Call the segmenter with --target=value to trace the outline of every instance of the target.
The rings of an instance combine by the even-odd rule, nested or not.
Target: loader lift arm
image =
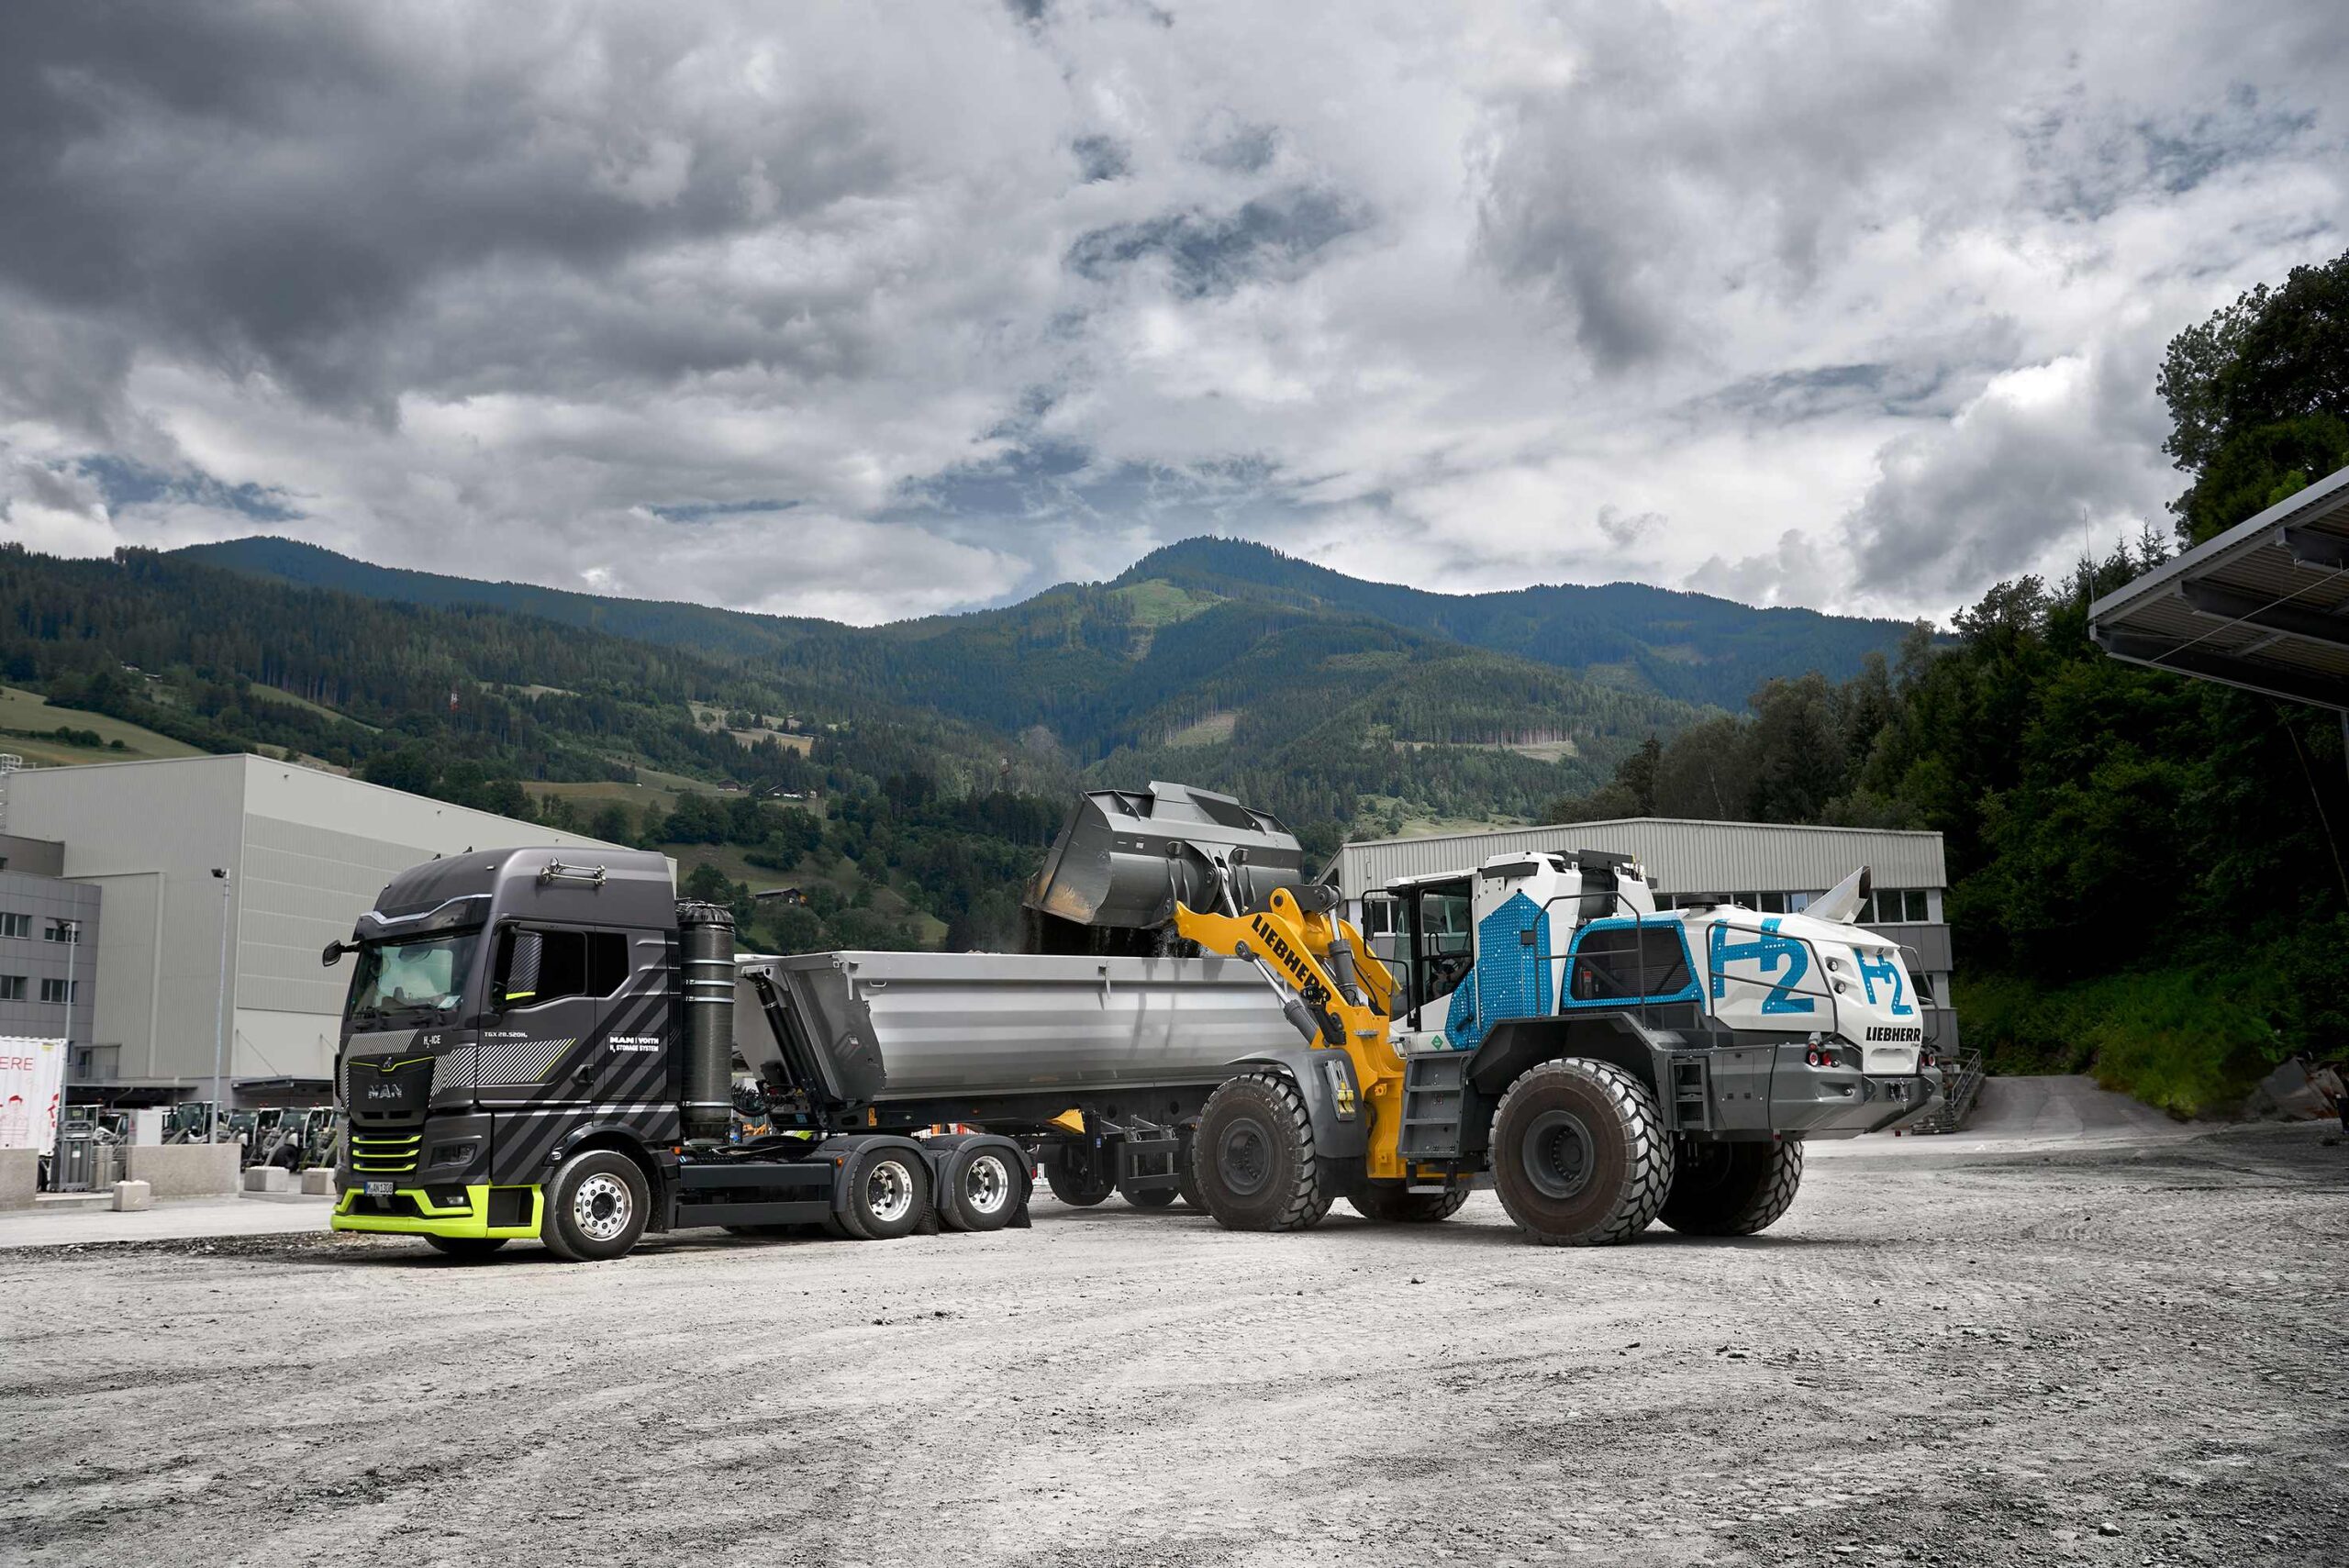
[[[1244,914],[1204,913],[1176,903],[1174,918],[1176,934],[1208,952],[1250,961],[1264,974],[1309,1049],[1342,1051],[1349,1059],[1369,1115],[1368,1174],[1375,1178],[1398,1178],[1406,1174],[1397,1152],[1404,1067],[1390,1035],[1397,981],[1351,924],[1334,917],[1334,889],[1276,889],[1263,908]]]

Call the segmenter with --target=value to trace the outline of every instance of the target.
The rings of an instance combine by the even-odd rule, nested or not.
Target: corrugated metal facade
[[[1933,832],[1786,826],[1663,818],[1627,818],[1575,825],[1369,841],[1343,846],[1336,864],[1338,884],[1348,901],[1397,879],[1474,868],[1493,856],[1519,851],[1589,849],[1632,855],[1642,863],[1661,892],[1825,892],[1862,863],[1871,866],[1874,883],[1881,887],[1942,889],[1948,882],[1942,836]]]

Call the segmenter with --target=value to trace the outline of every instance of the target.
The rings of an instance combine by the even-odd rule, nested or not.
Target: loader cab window
[[[1440,883],[1396,887],[1395,906],[1400,925],[1397,948],[1408,983],[1407,1006],[1415,1010],[1428,1006],[1453,992],[1473,971],[1473,909],[1469,879],[1464,878]]]
[[[1642,1000],[1684,999],[1694,994],[1694,979],[1687,951],[1678,922],[1642,924],[1628,921],[1606,921],[1586,926],[1578,932],[1572,950],[1566,1006],[1575,1006]]]
[[[505,1009],[527,1007],[567,997],[605,997],[618,992],[629,977],[628,939],[621,933],[509,927],[499,935],[489,993],[495,1006]]]

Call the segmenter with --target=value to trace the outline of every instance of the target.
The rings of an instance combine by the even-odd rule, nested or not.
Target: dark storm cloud
[[[415,0],[85,0],[0,7],[0,539],[79,553],[275,528],[394,563],[870,619],[984,602],[1063,578],[1107,574],[1183,531],[1245,532],[1384,579],[1458,587],[1628,574],[1831,606],[1937,610],[1996,575],[2059,561],[2071,537],[2156,517],[2169,488],[2152,377],[2165,337],[2254,281],[2341,249],[2349,156],[2337,100],[2349,12],[2307,0],[2175,0],[2149,14],[1990,0],[1709,8],[1638,0],[1502,0],[1475,17],[1398,3],[1326,11],[1197,0],[1175,16],[1120,0],[940,3],[902,27],[861,10],[722,0],[480,6]]]
[[[230,370],[262,372],[320,401],[379,400],[408,386],[469,385],[547,373],[550,346],[590,340],[607,370],[657,378],[799,349],[775,327],[818,303],[783,298],[724,323],[615,317],[565,333],[546,317],[577,306],[576,283],[610,274],[633,258],[807,211],[885,184],[890,172],[851,105],[810,104],[744,136],[674,134],[705,128],[634,107],[664,96],[682,40],[615,19],[589,83],[572,86],[579,32],[516,9],[480,14],[460,33],[409,34],[399,8],[95,3],[0,10],[0,280],[56,310],[108,319]],[[458,311],[462,328],[419,347],[401,335],[429,285],[480,269],[491,309]],[[832,342],[816,348],[818,361],[853,361],[852,350]]]

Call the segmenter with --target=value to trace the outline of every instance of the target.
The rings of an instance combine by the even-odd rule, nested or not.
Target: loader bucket
[[[1223,907],[1218,867],[1229,867],[1232,896],[1240,912],[1263,906],[1275,888],[1302,886],[1306,880],[1302,846],[1274,816],[1251,809],[1230,796],[1179,784],[1152,782],[1145,791],[1093,790],[1081,795],[1024,897],[1028,909],[1076,926],[1141,931],[1170,923],[1176,900],[1199,910]]]

